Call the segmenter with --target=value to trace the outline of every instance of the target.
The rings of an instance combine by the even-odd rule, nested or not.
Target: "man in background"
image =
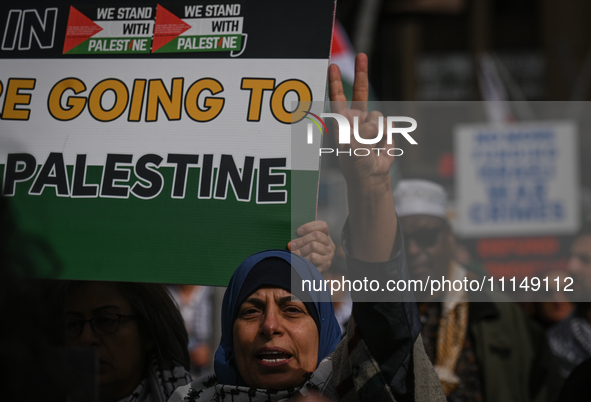
[[[545,339],[543,330],[530,321],[516,305],[491,292],[475,294],[461,291],[418,294],[419,310],[423,327],[421,332],[427,354],[434,365],[449,401],[520,402],[537,401],[555,401],[561,385],[561,381]],[[447,197],[444,189],[439,184],[423,180],[402,180],[394,192],[396,208],[404,238],[411,279],[426,281],[432,279],[463,280],[468,274],[467,270],[454,260],[455,248],[455,237],[446,216]]]

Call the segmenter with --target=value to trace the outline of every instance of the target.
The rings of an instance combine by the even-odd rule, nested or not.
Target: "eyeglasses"
[[[446,227],[444,226],[438,226],[440,227],[429,229],[421,229],[415,232],[410,234],[404,233],[404,239],[408,245],[411,241],[414,241],[416,245],[422,248],[428,248],[432,247],[436,245],[438,240],[441,233]]]
[[[86,323],[89,322],[91,328],[96,335],[110,335],[114,334],[118,331],[121,320],[129,320],[136,317],[132,315],[124,315],[116,313],[105,313],[93,317],[89,319],[82,319],[69,316],[65,317],[65,334],[68,339],[78,338],[81,334]]]

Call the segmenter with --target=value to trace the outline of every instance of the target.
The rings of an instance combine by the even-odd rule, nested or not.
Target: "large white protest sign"
[[[579,185],[577,152],[577,128],[571,121],[538,122],[503,125],[473,124],[456,126],[454,139],[456,159],[457,201],[457,232],[466,237],[560,234],[571,234],[579,228]]]
[[[324,101],[334,10],[333,1],[306,1],[296,4],[271,1],[221,1],[211,2],[102,4],[96,2],[14,3],[0,5],[0,106],[0,185],[23,229],[42,238],[61,260],[63,278],[149,281],[222,285],[244,257],[262,249],[284,248],[293,235],[292,224],[314,220],[319,160],[292,169],[291,126],[295,114],[305,116],[292,102]],[[292,216],[291,182],[295,175],[305,176],[298,197],[300,216]]]

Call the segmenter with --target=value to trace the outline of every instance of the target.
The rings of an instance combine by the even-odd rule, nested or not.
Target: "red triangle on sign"
[[[186,23],[159,4],[158,3],[155,21],[154,33],[154,37],[152,45],[152,52],[154,52],[174,39],[186,31],[192,28],[189,24]]]
[[[76,9],[70,5],[70,10],[66,34],[63,51],[64,54],[85,41],[97,33],[103,30],[103,28],[96,24],[96,23]]]

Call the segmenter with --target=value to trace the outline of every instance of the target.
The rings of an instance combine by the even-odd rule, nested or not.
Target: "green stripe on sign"
[[[242,34],[237,35],[218,35],[196,36],[181,36],[176,38],[156,51],[155,53],[169,53],[192,52],[232,51],[237,51],[241,49]]]
[[[60,259],[63,267],[58,277],[66,279],[133,281],[168,283],[182,283],[225,286],[234,270],[243,259],[257,251],[274,248],[284,249],[292,238],[291,227],[293,221],[301,223],[313,220],[318,172],[296,172],[306,185],[298,187],[298,191],[308,193],[312,208],[296,209],[299,216],[292,215],[291,198],[284,204],[256,204],[257,174],[255,173],[249,202],[237,201],[232,189],[228,188],[227,199],[199,199],[199,168],[191,169],[184,198],[171,198],[174,168],[164,167],[157,170],[163,175],[164,186],[159,195],[151,199],[142,199],[130,195],[129,199],[56,197],[55,187],[46,187],[39,196],[28,195],[34,179],[17,183],[15,196],[8,199],[20,229],[49,247]],[[102,167],[88,166],[85,181],[88,185],[101,182]],[[277,170],[286,173],[286,185],[276,189],[286,189],[290,197],[293,172]],[[132,170],[129,182],[117,182],[118,186],[137,182]],[[72,186],[72,167],[68,167],[69,182]],[[4,177],[4,166],[0,166],[0,177]]]

